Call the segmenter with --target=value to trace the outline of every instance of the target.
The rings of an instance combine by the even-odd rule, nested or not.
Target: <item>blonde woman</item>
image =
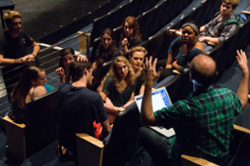
[[[127,59],[123,56],[119,56],[114,59],[110,70],[105,77],[102,82],[103,83],[103,87],[100,93],[104,102],[104,106],[107,113],[109,117],[110,123],[113,123],[113,121],[117,114],[127,106],[134,101],[135,81],[134,71],[131,65]]]

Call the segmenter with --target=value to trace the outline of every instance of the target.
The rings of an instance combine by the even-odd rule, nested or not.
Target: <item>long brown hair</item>
[[[25,108],[25,104],[26,96],[28,95],[29,91],[32,87],[32,81],[34,81],[39,78],[39,72],[41,72],[45,70],[40,68],[41,67],[33,66],[28,66],[24,71],[21,76],[18,82],[13,88],[11,95],[11,101],[16,104],[19,108],[23,109]]]
[[[65,70],[65,66],[63,64],[63,60],[64,56],[69,55],[67,54],[72,54],[75,60],[76,58],[76,57],[74,49],[69,47],[65,47],[67,48],[62,49],[60,52],[59,67],[63,67],[64,71]]]
[[[139,25],[137,19],[133,16],[128,16],[124,21],[122,24],[122,28],[121,39],[125,38],[126,36],[124,32],[124,28],[126,21],[127,23],[128,21],[129,27],[134,29],[133,33],[130,38],[130,40],[133,40],[135,38],[141,38],[140,30]]]
[[[128,73],[125,79],[127,84],[129,85],[127,86],[132,86],[135,82],[135,76],[134,71],[131,64],[129,62],[126,57],[122,56],[117,56],[113,61],[111,67],[109,71],[104,78],[101,83],[104,84],[105,81],[108,76],[112,76],[117,91],[120,93],[122,92],[122,89],[119,83],[121,80],[121,78],[119,74],[116,69],[116,64],[119,62],[123,62],[128,68]]]
[[[107,34],[112,38],[113,42],[110,46],[106,49],[103,47],[102,42],[100,42],[98,50],[96,52],[96,56],[95,60],[98,67],[108,60],[109,59],[111,58],[108,56],[112,56],[112,52],[116,49],[116,45],[115,34],[110,28],[106,28],[103,32],[102,30],[101,36],[100,36],[102,41],[102,37],[106,34]]]

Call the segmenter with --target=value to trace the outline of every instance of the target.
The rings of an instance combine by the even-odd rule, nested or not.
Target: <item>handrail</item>
[[[39,51],[39,53],[43,53],[44,52],[52,49],[57,46],[65,43],[70,41],[71,40],[75,39],[81,36],[86,37],[86,42],[87,50],[86,48],[87,52],[87,57],[89,60],[90,56],[90,40],[91,36],[90,33],[80,33],[72,37],[66,39],[62,41],[60,41],[54,44],[49,47],[43,49]]]

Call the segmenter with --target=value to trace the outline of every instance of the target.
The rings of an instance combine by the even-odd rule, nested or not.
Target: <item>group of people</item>
[[[75,55],[75,51],[71,48],[64,48],[60,53],[59,68],[55,70],[60,79],[59,92],[59,124],[57,132],[59,142],[58,155],[62,161],[70,156],[69,151],[73,152],[73,159],[77,153],[75,133],[83,132],[102,140],[107,136],[116,116],[135,100],[133,96],[144,93],[142,105],[141,118],[143,125],[158,125],[168,128],[174,127],[176,135],[170,138],[165,138],[146,127],[141,128],[139,135],[141,142],[156,163],[162,164],[173,158],[179,159],[182,152],[198,156],[220,163],[227,156],[229,149],[229,139],[233,124],[233,116],[238,114],[247,105],[248,81],[249,75],[246,56],[243,51],[237,51],[237,60],[243,73],[240,86],[237,95],[227,89],[216,89],[211,86],[217,77],[216,64],[213,59],[205,55],[204,46],[209,42],[216,44],[222,41],[237,28],[235,24],[226,25],[223,30],[219,29],[221,23],[230,18],[234,17],[233,12],[240,0],[222,0],[220,12],[214,19],[200,28],[195,22],[190,21],[182,25],[181,34],[176,30],[168,30],[168,34],[177,37],[170,45],[166,59],[161,62],[162,66],[156,73],[156,59],[153,63],[152,57],[146,59],[145,68],[143,68],[144,59],[148,51],[143,47],[139,46],[142,41],[138,23],[135,17],[129,15],[122,24],[121,40],[119,46],[116,45],[114,33],[111,29],[107,28],[101,33],[101,41],[92,65],[84,55]],[[32,62],[39,51],[39,46],[25,32],[21,31],[21,16],[18,12],[10,11],[3,16],[9,30],[4,32],[0,39],[0,65],[18,64]],[[48,92],[44,86],[46,82],[45,71],[37,66],[28,66],[22,73],[19,81],[13,89],[11,94],[12,112],[8,114],[13,120],[19,123],[27,123],[28,111],[32,102],[35,98]],[[178,101],[168,108],[153,113],[151,96],[153,84],[173,74],[173,70],[183,73],[189,70],[190,78],[196,87],[187,100]],[[103,78],[98,78],[102,65],[107,61],[112,61],[110,69]],[[26,52],[26,46],[33,46],[33,51],[31,55]],[[95,83],[94,90],[91,83]]]

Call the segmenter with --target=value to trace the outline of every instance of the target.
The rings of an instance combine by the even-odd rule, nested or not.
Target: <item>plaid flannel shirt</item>
[[[232,14],[220,21],[219,22],[220,16],[219,12],[218,15],[208,23],[204,25],[206,30],[206,31],[201,33],[200,36],[207,36],[214,37],[218,37],[219,42],[221,42],[225,40],[225,36],[226,37],[233,33],[237,28],[237,24],[232,24],[226,25],[222,31],[220,33],[219,29],[220,25],[225,21],[228,19],[232,19],[235,18],[234,14]]]
[[[171,106],[166,109],[166,107],[154,113],[157,122],[161,125],[168,129],[169,128],[174,127],[176,134],[175,136],[168,139],[167,158],[175,158],[180,157],[181,154],[184,153],[204,158],[211,161],[215,161],[217,159],[223,159],[229,152],[229,146],[231,130],[233,129],[233,117],[239,114],[242,109],[241,101],[235,93],[228,89],[216,89],[211,86],[203,93],[198,94],[192,93],[189,96],[187,100],[181,100],[175,103]]]

